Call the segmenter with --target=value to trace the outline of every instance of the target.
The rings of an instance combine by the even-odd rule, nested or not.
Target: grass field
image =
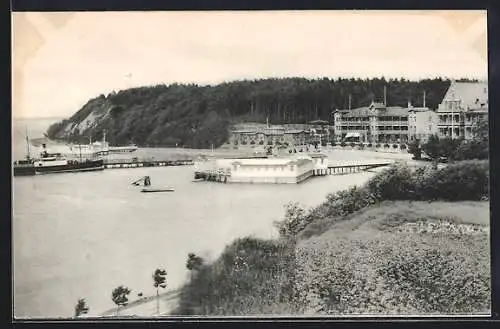
[[[480,314],[489,312],[490,302],[489,202],[414,202],[400,201],[396,202],[384,202],[377,206],[373,206],[350,215],[348,219],[338,222],[325,220],[317,232],[308,232],[309,237],[301,240],[296,247],[296,284],[301,314],[368,314],[383,315],[396,314],[417,315],[440,314]],[[324,226],[329,226],[325,232]]]

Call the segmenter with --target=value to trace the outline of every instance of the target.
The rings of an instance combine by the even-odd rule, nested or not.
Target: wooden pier
[[[127,168],[153,167],[175,166],[179,166],[192,165],[194,164],[192,160],[165,160],[143,159],[140,160],[136,159],[108,159],[104,160],[104,169]]]
[[[382,163],[359,164],[345,165],[331,165],[326,169],[313,169],[313,176],[339,175],[356,173],[380,167],[388,166],[392,163],[388,162]]]

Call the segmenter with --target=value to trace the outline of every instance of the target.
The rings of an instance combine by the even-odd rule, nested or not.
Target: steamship
[[[42,144],[43,150],[38,159],[33,159],[28,156],[27,155],[26,160],[15,161],[13,168],[14,176],[20,176],[44,174],[56,173],[90,171],[103,170],[104,168],[104,159],[67,159],[59,153],[48,153],[46,149],[46,144]]]

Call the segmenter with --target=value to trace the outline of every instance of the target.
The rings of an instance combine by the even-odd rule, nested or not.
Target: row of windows
[[[378,126],[378,128],[380,131],[389,130],[396,130],[396,131],[400,130],[404,131],[408,130],[408,126]]]
[[[408,120],[408,116],[381,116],[377,118],[380,121],[406,121]],[[342,119],[342,121],[349,122],[367,122],[369,121],[369,117],[347,117]]]
[[[240,169],[260,171],[284,171],[288,166],[288,169],[292,171],[294,170],[294,166],[292,165],[287,165],[285,166],[280,166],[266,167],[268,166],[260,167],[246,167],[244,166],[240,168]],[[233,170],[237,171],[237,167],[235,164],[233,167]]]
[[[377,126],[377,129],[381,131],[389,130],[393,130],[400,131],[398,130],[406,131],[408,130],[408,126]],[[349,130],[353,131],[360,130],[371,130],[370,127],[367,127],[363,128],[363,126],[341,126],[341,130]]]

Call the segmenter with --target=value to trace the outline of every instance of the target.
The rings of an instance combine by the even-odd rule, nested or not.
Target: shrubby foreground
[[[289,204],[284,220],[276,224],[281,236],[276,240],[265,240],[248,237],[234,241],[214,263],[202,266],[183,289],[177,314],[222,315],[286,315],[413,314],[469,314],[488,313],[490,306],[489,215],[488,189],[489,171],[488,161],[465,161],[451,164],[442,169],[424,168],[414,169],[398,164],[378,174],[365,185],[329,195],[324,203],[310,210],[303,209],[297,204]]]

